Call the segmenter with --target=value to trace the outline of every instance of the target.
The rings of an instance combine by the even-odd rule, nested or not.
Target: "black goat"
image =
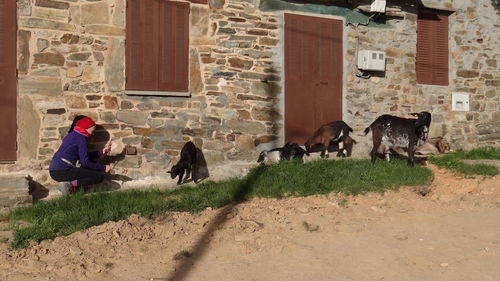
[[[381,115],[368,127],[364,130],[365,136],[371,129],[372,133],[373,147],[370,154],[372,163],[375,162],[377,153],[385,155],[386,160],[389,160],[390,149],[400,147],[406,149],[408,156],[408,166],[414,166],[414,156],[416,148],[421,145],[427,140],[429,128],[431,121],[431,114],[428,112],[421,112],[419,113],[411,113],[411,115],[417,116],[417,119],[410,119],[387,115]]]
[[[288,142],[286,145],[280,148],[275,148],[268,151],[266,150],[262,151],[259,155],[257,162],[264,164],[273,164],[283,160],[302,159],[304,155],[310,155],[306,151],[297,144]]]
[[[207,165],[205,159],[201,150],[197,148],[190,140],[189,142],[185,143],[181,151],[180,160],[166,173],[170,173],[172,179],[179,176],[177,184],[185,183],[192,173],[192,179],[196,184],[209,176]],[[184,176],[184,182],[182,181]]]

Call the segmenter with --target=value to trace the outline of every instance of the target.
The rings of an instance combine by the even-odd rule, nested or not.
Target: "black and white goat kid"
[[[297,144],[289,142],[282,147],[269,150],[263,150],[259,155],[257,162],[264,164],[273,164],[283,160],[302,159],[304,155],[310,155],[306,151]]]
[[[425,143],[428,137],[429,128],[431,121],[431,114],[428,112],[421,112],[419,113],[411,113],[411,115],[417,116],[417,119],[410,119],[387,115],[381,115],[368,127],[364,131],[365,135],[372,131],[373,147],[370,154],[372,163],[374,163],[378,154],[384,154],[387,161],[389,161],[389,155],[391,148],[404,148],[408,154],[408,166],[414,166],[414,156],[416,148]]]

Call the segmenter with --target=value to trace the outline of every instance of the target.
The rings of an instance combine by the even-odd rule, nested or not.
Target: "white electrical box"
[[[386,56],[385,52],[381,51],[365,50],[362,50],[358,51],[358,60],[357,64],[359,69],[373,71],[385,71],[385,64]]]
[[[371,7],[370,11],[373,12],[385,13],[386,5],[386,0],[372,0]]]
[[[452,111],[469,111],[469,94],[465,93],[452,93]]]

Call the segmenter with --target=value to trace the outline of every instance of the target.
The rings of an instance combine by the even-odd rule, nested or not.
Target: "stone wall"
[[[138,178],[149,176],[165,176],[165,171],[177,157],[184,142],[190,139],[202,148],[210,165],[230,160],[256,160],[257,150],[283,142],[283,26],[283,12],[261,12],[258,0],[212,0],[207,4],[191,4],[190,35],[190,98],[127,96],[124,88],[125,0],[18,0],[19,144],[19,160],[16,164],[0,166],[2,172],[26,170],[40,182],[49,182],[46,169],[75,115],[87,114],[103,126],[93,141],[98,148],[111,136],[116,150],[128,145],[137,147],[137,155],[128,155],[116,165],[116,172]],[[417,85],[415,72],[416,34],[416,9],[413,5],[393,3],[392,11],[395,16],[389,20],[390,29],[350,25],[345,27],[344,118],[355,130],[354,136],[360,143],[355,149],[356,155],[366,156],[368,138],[357,135],[379,115],[386,113],[405,115],[411,112],[425,110],[433,112],[431,136],[446,136],[455,148],[500,144],[499,88],[500,76],[497,63],[500,52],[497,35],[499,14],[489,0],[463,1],[422,1],[432,7],[456,11],[450,17],[450,86]],[[361,48],[387,51],[387,72],[365,79],[357,77],[355,64],[357,44]],[[456,91],[471,93],[471,112],[451,112],[451,93]]]
[[[499,26],[500,12],[494,8],[489,0],[473,1],[422,1],[425,6],[454,12],[449,16],[449,86],[437,86],[417,84],[415,71],[417,11],[415,7],[401,5],[390,8],[400,8],[402,17],[391,20],[392,28],[384,29],[360,26],[347,28],[348,38],[346,44],[347,58],[350,68],[347,72],[345,95],[346,100],[344,117],[356,130],[360,132],[372,122],[378,115],[386,113],[405,116],[412,112],[427,111],[432,112],[433,116],[430,133],[431,137],[443,136],[451,142],[452,148],[463,148],[468,149],[479,146],[500,144],[500,96],[499,92],[500,74],[497,62],[500,57],[500,43],[495,31]],[[387,51],[386,72],[380,77],[375,76],[368,79],[362,79],[355,76],[354,63],[356,55],[355,51],[358,40],[360,49],[373,49]],[[464,92],[470,95],[471,110],[467,112],[451,111],[451,97],[453,92]],[[366,154],[367,148],[357,150]],[[358,137],[368,145],[368,140]]]
[[[124,83],[125,1],[121,0],[86,1],[80,0],[26,0],[18,2],[19,24],[18,40],[19,62],[19,124],[20,158],[15,165],[4,165],[0,168],[4,171],[23,169],[38,175],[38,181],[49,181],[46,170],[53,154],[57,149],[74,116],[85,113],[102,126],[92,140],[94,148],[102,146],[110,137],[118,150],[127,145],[137,147],[137,155],[128,155],[115,166],[116,172],[138,178],[149,176],[166,176],[165,171],[176,159],[183,144],[189,139],[202,148],[210,165],[228,160],[255,160],[257,153],[254,146],[276,139],[280,116],[276,111],[277,96],[281,89],[277,82],[281,80],[272,64],[273,48],[277,43],[278,29],[275,16],[262,14],[256,8],[258,3],[213,1],[209,4],[191,4],[190,33],[190,98],[126,96]]]

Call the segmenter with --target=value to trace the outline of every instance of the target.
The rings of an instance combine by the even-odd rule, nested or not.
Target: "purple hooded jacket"
[[[60,159],[65,159],[74,164],[79,160],[82,168],[84,168],[99,171],[105,171],[105,166],[101,164],[93,162],[89,159],[96,158],[102,155],[102,151],[101,150],[89,153],[87,146],[88,142],[88,138],[82,134],[76,131],[73,131],[64,138],[62,143],[60,147],[53,157],[49,166],[49,170],[66,170],[74,167]]]

